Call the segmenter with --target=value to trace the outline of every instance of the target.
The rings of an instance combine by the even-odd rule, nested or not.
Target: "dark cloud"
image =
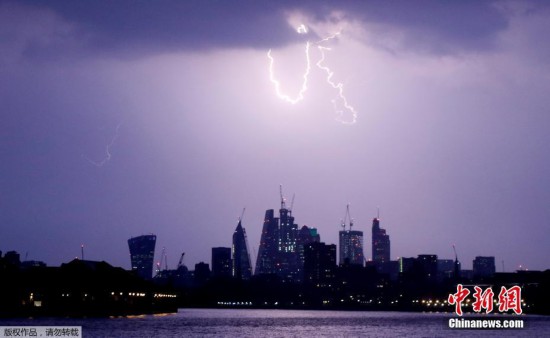
[[[218,48],[270,48],[286,44],[300,38],[286,22],[286,15],[291,11],[299,11],[319,21],[329,20],[331,12],[338,11],[346,18],[366,23],[375,23],[400,32],[404,38],[400,47],[440,54],[446,54],[464,50],[483,50],[493,48],[495,36],[507,26],[507,18],[492,2],[482,1],[441,2],[437,1],[305,1],[299,2],[289,1],[263,2],[247,0],[229,1],[86,1],[26,1],[22,3],[29,9],[36,9],[52,12],[66,24],[71,25],[70,36],[63,36],[55,43],[32,43],[24,50],[27,57],[44,57],[60,54],[60,49],[67,48],[63,55],[74,53],[114,53],[133,56],[162,51],[199,50]]]
[[[295,31],[286,24],[282,5],[247,1],[222,2],[184,1],[162,1],[158,2],[142,1],[94,1],[90,2],[70,1],[45,2],[39,1],[28,1],[25,3],[31,7],[52,11],[64,21],[75,26],[74,38],[84,40],[88,48],[95,51],[153,51],[190,50],[235,47],[264,47],[284,44],[296,37]]]
[[[464,51],[476,50],[480,51],[494,48],[497,35],[507,27],[507,19],[492,2],[484,1],[462,1],[448,2],[424,0],[426,1],[407,1],[373,2],[363,3],[362,10],[353,12],[364,21],[376,23],[393,27],[403,34],[403,47],[407,49],[420,50],[438,54],[446,54]]]

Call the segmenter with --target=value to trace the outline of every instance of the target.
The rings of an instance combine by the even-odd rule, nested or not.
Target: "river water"
[[[0,326],[16,325],[23,326],[82,326],[82,337],[400,337],[404,336],[411,337],[484,337],[488,336],[499,337],[513,337],[522,336],[529,337],[550,336],[550,317],[533,315],[497,317],[490,315],[481,317],[489,319],[496,318],[523,319],[525,328],[521,329],[475,330],[449,329],[449,318],[457,318],[454,314],[436,313],[329,311],[287,310],[219,309],[180,309],[177,314],[155,315],[96,319],[92,318],[76,319],[43,318],[31,319],[0,319]],[[464,318],[481,318],[478,316],[464,315]]]

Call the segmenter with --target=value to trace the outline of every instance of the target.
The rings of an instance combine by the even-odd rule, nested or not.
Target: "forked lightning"
[[[344,94],[344,85],[340,82],[337,83],[332,80],[334,73],[325,63],[325,52],[332,49],[322,45],[337,37],[342,33],[339,32],[314,43],[320,53],[320,58],[316,65],[320,70],[325,72],[327,76],[326,81],[331,87],[337,90],[337,96],[332,102],[337,115],[336,120],[344,124],[352,124],[356,123],[358,112],[348,102]],[[296,96],[292,97],[282,92],[280,82],[275,78],[274,71],[274,60],[271,49],[267,54],[270,61],[269,66],[269,76],[270,80],[274,85],[277,96],[284,101],[292,104],[296,104],[304,99],[304,94],[307,90],[308,79],[311,69],[310,47],[312,43],[307,41],[305,47],[306,67],[303,76],[303,81],[300,89]],[[302,24],[297,29],[298,34],[306,34],[308,31],[306,26]]]

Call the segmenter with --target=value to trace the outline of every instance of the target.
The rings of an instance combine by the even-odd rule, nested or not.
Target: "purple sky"
[[[80,255],[80,244],[85,243],[86,259],[103,260],[129,269],[128,237],[154,232],[157,236],[157,255],[166,246],[169,267],[175,267],[181,252],[186,252],[185,263],[192,268],[199,261],[210,262],[211,247],[229,245],[242,208],[247,207],[243,222],[247,232],[251,255],[255,263],[265,209],[279,208],[279,183],[289,200],[295,192],[294,215],[298,224],[317,227],[322,241],[337,244],[339,227],[349,202],[356,229],[365,231],[365,257],[371,258],[370,223],[380,206],[382,226],[390,233],[392,258],[431,254],[453,259],[453,242],[466,269],[476,255],[496,256],[497,271],[517,269],[520,264],[530,269],[550,269],[550,39],[550,7],[547,1],[330,1],[224,2],[192,1],[0,1],[0,251],[17,250],[24,256],[56,266]],[[343,83],[346,100],[358,112],[355,125],[340,124],[332,102],[339,93],[327,83],[327,74],[315,65],[322,53],[314,43],[310,49],[311,67],[303,100],[293,105],[279,99],[270,80],[268,50],[272,49],[275,75],[284,92],[294,96],[300,89],[306,64],[305,45],[341,31],[339,37],[325,43],[325,65],[331,68],[334,83]],[[308,35],[295,32],[300,23],[308,27]]]

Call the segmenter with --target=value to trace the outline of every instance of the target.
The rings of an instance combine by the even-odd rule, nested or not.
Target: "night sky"
[[[255,263],[265,209],[279,209],[279,184],[289,202],[295,193],[293,211],[297,224],[317,227],[323,242],[338,244],[338,232],[349,202],[355,230],[365,231],[365,257],[371,258],[371,222],[380,207],[381,226],[390,234],[392,259],[428,254],[454,259],[453,243],[464,268],[470,269],[474,256],[495,256],[498,270],[514,271],[521,265],[532,270],[550,269],[550,3],[543,1],[0,1],[0,251],[16,250],[25,258],[58,265],[80,255],[80,246],[84,243],[86,259],[106,261],[130,269],[127,238],[149,233],[157,234],[157,258],[165,246],[170,269],[175,267],[182,251],[190,268],[200,261],[210,263],[212,247],[229,246],[242,208],[251,257]],[[279,98],[270,76],[269,49],[273,58],[273,74],[284,93],[294,97],[301,90],[309,54],[310,67],[303,99],[293,105]],[[339,93],[329,82],[342,85],[344,97],[357,114],[355,124]],[[317,64],[323,58],[333,77]],[[307,28],[307,34],[298,34],[300,24]]]

